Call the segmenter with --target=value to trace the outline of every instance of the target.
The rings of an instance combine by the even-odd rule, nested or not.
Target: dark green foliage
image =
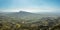
[[[57,25],[56,25],[52,28],[50,29],[53,30],[60,30],[60,24],[59,24]]]

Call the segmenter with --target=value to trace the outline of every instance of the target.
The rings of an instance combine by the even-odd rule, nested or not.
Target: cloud
[[[17,12],[22,11],[33,12],[33,13],[38,12],[50,12],[59,11],[60,9],[52,8],[33,8],[29,7],[31,8],[18,8],[6,9],[0,9],[1,11],[6,12]]]
[[[50,8],[24,8],[23,10],[23,8],[20,10],[31,12],[52,12],[58,10],[59,12],[60,9],[56,9]]]

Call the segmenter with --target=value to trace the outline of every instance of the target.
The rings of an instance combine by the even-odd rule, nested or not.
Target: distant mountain
[[[21,11],[17,13],[21,16],[23,16],[34,15],[33,13],[22,11]]]
[[[40,14],[33,13],[22,11],[18,12],[15,12],[7,14],[5,14],[11,17],[15,17],[22,18],[27,18],[27,19],[31,18],[35,18],[41,16]]]
[[[14,12],[8,13],[3,13],[7,16],[19,18],[27,19],[31,19],[36,18],[36,19],[44,17],[50,17],[50,16],[54,17],[56,16],[52,14],[48,14],[44,13],[46,14],[42,13],[38,14],[39,13],[33,13],[22,11],[18,12]]]

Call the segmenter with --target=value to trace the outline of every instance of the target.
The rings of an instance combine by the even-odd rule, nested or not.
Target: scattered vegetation
[[[0,30],[60,30],[60,17],[44,17],[36,19],[37,18],[29,19],[17,18],[13,17],[5,16],[0,15]]]

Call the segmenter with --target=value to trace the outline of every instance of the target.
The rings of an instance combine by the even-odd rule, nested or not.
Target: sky
[[[17,12],[21,11],[34,12],[60,12],[60,0],[0,0],[0,12]]]

